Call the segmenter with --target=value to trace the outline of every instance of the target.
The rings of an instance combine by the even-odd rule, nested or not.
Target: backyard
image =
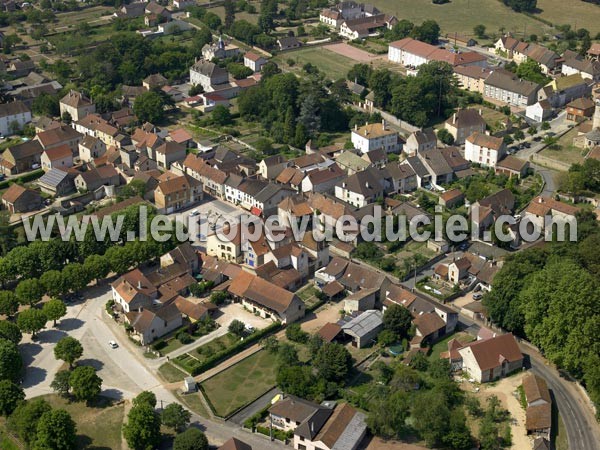
[[[326,74],[330,78],[335,80],[341,78],[345,78],[351,67],[358,62],[349,58],[333,52],[322,47],[312,47],[292,52],[282,53],[273,58],[278,65],[286,70],[294,72],[301,72],[304,65],[310,63]],[[295,61],[291,67],[288,63],[288,61]]]
[[[202,387],[216,414],[222,417],[226,417],[243,406],[251,402],[275,386],[276,382],[276,375],[277,361],[275,356],[262,350],[249,357],[202,383]]]
[[[556,146],[549,146],[540,152],[541,155],[566,164],[583,163],[587,150],[584,150],[573,145],[573,138],[578,137],[578,128],[574,127],[558,139]]]
[[[463,332],[457,332],[450,335],[439,341],[433,345],[429,357],[432,361],[440,358],[440,354],[448,350],[448,342],[453,339],[457,339],[462,344],[468,343],[474,340],[473,336],[467,333]]]
[[[194,368],[198,366],[217,353],[229,347],[238,341],[240,338],[230,333],[228,333],[204,344],[189,352],[172,359],[172,362],[184,370],[189,373],[193,372]]]

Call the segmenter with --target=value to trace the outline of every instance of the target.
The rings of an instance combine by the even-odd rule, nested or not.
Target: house
[[[367,432],[366,419],[365,415],[358,411],[348,404],[344,403],[336,406],[332,413],[315,414],[300,424],[294,432],[294,449],[299,450],[332,450],[336,449],[355,450],[359,447]]]
[[[522,386],[526,401],[526,426],[527,434],[547,439],[550,439],[552,423],[552,400],[547,385],[546,380],[532,373],[528,373],[523,377]]]
[[[467,138],[465,144],[465,159],[472,162],[481,164],[482,166],[489,167],[495,167],[498,161],[504,157],[506,151],[504,142],[502,138],[491,136],[485,133],[476,132]]]
[[[516,340],[512,334],[506,334],[488,339],[472,342],[457,350],[462,360],[462,368],[469,376],[479,383],[488,382],[504,377],[517,370],[523,368],[523,355],[520,350]]]
[[[179,328],[183,325],[183,321],[182,316],[175,304],[170,304],[153,309],[142,308],[138,311],[125,312],[125,320],[129,323],[133,330],[132,337],[140,342],[141,345],[147,345],[151,343],[156,339],[161,337]]]
[[[113,299],[118,306],[126,313],[150,307],[158,296],[158,290],[142,272],[137,268],[123,275],[111,284]]]
[[[224,172],[208,164],[205,160],[198,156],[191,153],[190,152],[182,163],[174,163],[173,167],[181,165],[182,172],[202,183],[203,190],[213,196],[220,198],[225,198],[225,182],[229,176]]]
[[[508,35],[503,35],[495,44],[496,53],[503,54],[508,58],[520,64],[529,59],[536,61],[540,66],[544,74],[548,75],[560,68],[560,58],[557,54],[543,46],[532,42],[530,43],[519,41]]]
[[[82,162],[88,163],[104,155],[106,151],[106,144],[101,140],[95,137],[87,134],[79,144],[79,157]]]
[[[255,72],[260,72],[263,65],[267,63],[267,59],[253,52],[246,52],[244,55],[244,65],[249,68]]]
[[[408,166],[415,174],[417,187],[425,187],[431,183],[431,175],[419,157],[415,155],[406,158],[402,164]]]
[[[258,165],[258,172],[261,177],[266,180],[273,180],[286,168],[288,163],[285,157],[281,155],[274,155],[262,159]]]
[[[31,110],[26,104],[21,101],[14,101],[0,104],[0,136],[9,136],[22,129],[26,124],[31,122],[32,118]]]
[[[548,100],[544,99],[526,107],[526,111],[525,113],[526,117],[532,120],[533,122],[540,123],[550,118],[553,114],[554,110],[552,106]]]
[[[74,179],[73,175],[68,172],[58,169],[52,168],[36,181],[37,185],[40,187],[41,191],[57,197],[67,195],[75,190]]]
[[[372,309],[363,312],[342,325],[341,328],[344,334],[348,336],[352,339],[352,346],[359,348],[363,348],[373,343],[380,332],[383,328],[383,314],[381,311]]]
[[[252,447],[244,442],[239,440],[239,439],[232,437],[216,450],[252,450]]]
[[[355,173],[344,180],[335,185],[335,197],[355,207],[360,208],[374,202],[378,199],[383,198],[384,192],[384,183],[380,171],[374,168],[370,168],[363,171]]]
[[[400,151],[401,147],[398,132],[390,129],[383,119],[381,123],[367,124],[359,128],[357,124],[351,134],[351,140],[354,147],[364,154],[370,151],[382,149],[387,153],[396,153]]]
[[[168,80],[159,73],[155,73],[150,75],[143,79],[142,86],[148,90],[159,89],[168,84]]]
[[[488,58],[476,52],[468,52],[452,51],[407,37],[398,41],[391,42],[388,47],[388,60],[392,62],[397,63],[409,68],[417,68],[421,65],[433,61],[437,61],[446,62],[453,66],[475,66],[486,67]]]
[[[578,123],[589,118],[593,117],[595,109],[595,104],[591,99],[581,97],[574,100],[567,104],[567,115],[566,120],[573,122]]]
[[[367,288],[358,290],[345,297],[343,310],[349,314],[355,314],[359,312],[363,312],[375,308],[379,290],[375,287],[373,288]]]
[[[349,150],[346,150],[336,157],[335,160],[337,165],[347,172],[348,176],[366,169],[372,165],[369,162],[354,152]]]
[[[495,101],[512,106],[523,109],[537,101],[537,93],[541,86],[536,83],[521,79],[516,75],[504,69],[495,69],[487,78],[484,82],[484,98],[490,100]]]
[[[441,151],[435,148],[434,149],[426,150],[417,154],[416,158],[418,158],[427,170],[430,175],[431,183],[435,186],[439,186],[442,184],[446,184],[451,182],[453,178],[453,171],[441,152]]]
[[[473,92],[484,93],[484,82],[491,73],[493,71],[485,67],[475,66],[456,66],[454,69],[455,76],[460,87],[466,90]]]
[[[302,44],[297,38],[292,36],[293,37],[281,37],[277,39],[277,44],[279,48],[280,51],[291,50],[289,49],[299,48]]]
[[[459,148],[452,146],[441,148],[440,151],[448,164],[451,168],[457,178],[461,179],[469,176],[473,174],[470,162],[465,159],[462,154]]]
[[[381,30],[390,29],[399,21],[393,16],[381,13],[376,15],[344,20],[341,24],[339,30],[339,35],[349,40],[363,39],[369,36],[378,34]]]
[[[478,217],[473,217],[473,221],[478,228],[483,229],[488,228],[493,222],[497,218],[502,215],[509,215],[513,212],[515,204],[515,198],[513,193],[508,189],[503,189],[482,199],[477,202],[473,203],[471,211],[478,210]]]
[[[269,408],[270,422],[274,428],[284,431],[293,431],[307,420],[316,415],[330,415],[332,411],[330,407],[317,404],[293,395],[286,395]]]
[[[553,108],[561,108],[573,100],[582,97],[591,95],[591,88],[593,84],[590,80],[584,79],[579,73],[566,76],[561,76],[554,79],[538,91],[538,100],[548,100]]]
[[[474,132],[484,133],[487,125],[481,114],[481,110],[477,111],[474,109],[460,109],[450,117],[445,123],[445,128],[454,138],[454,144],[460,145],[464,144],[467,137],[471,136]]]
[[[20,213],[24,213],[40,209],[42,205],[42,199],[40,194],[36,190],[29,189],[15,183],[14,183],[3,193],[1,198],[2,204],[11,214]]]
[[[185,175],[178,176],[171,173],[167,173],[167,177],[162,178],[155,190],[155,203],[158,210],[164,213],[169,214],[192,205],[203,199],[202,183],[192,177]]]
[[[114,16],[120,18],[135,18],[143,16],[145,12],[146,2],[135,2],[123,5],[118,11],[114,13]]]
[[[303,317],[305,313],[305,304],[300,300],[298,296],[268,281],[247,272],[240,272],[232,280],[227,290],[233,297],[241,302],[243,306],[252,312],[259,315],[264,318],[269,318],[276,321],[280,321],[284,324],[289,324]]]
[[[204,45],[202,49],[202,54],[205,61],[211,61],[216,58],[217,59],[222,59],[231,58],[237,56],[240,52],[239,47],[223,41],[222,36],[220,36],[217,42],[209,43]]]
[[[415,327],[415,336],[411,342],[411,345],[417,345],[420,347],[423,343],[427,343],[431,344],[446,334],[446,323],[436,312],[424,312],[416,315],[413,319],[413,323]]]
[[[217,86],[227,84],[229,80],[229,76],[228,72],[215,64],[207,61],[198,61],[190,69],[190,83],[193,85],[201,85],[205,92],[211,92],[215,91]]]
[[[184,242],[174,249],[160,257],[160,266],[164,268],[175,264],[185,268],[190,275],[197,273],[199,269],[199,260],[198,255],[192,246],[189,242]]]
[[[77,175],[74,180],[76,189],[82,191],[92,192],[102,186],[117,186],[121,184],[120,176],[113,166],[107,165],[90,169]]]
[[[563,55],[565,59],[562,64],[561,71],[563,75],[579,74],[581,77],[595,82],[600,81],[600,61],[596,59],[588,60],[590,59],[585,59],[575,52],[574,52]]]
[[[65,170],[72,166],[73,166],[73,155],[71,149],[65,144],[55,147],[53,147],[46,150],[42,153],[41,160],[41,164],[44,171],[47,171],[53,168],[56,168]]]
[[[95,105],[92,101],[81,92],[71,90],[59,101],[60,112],[61,116],[68,113],[73,121],[78,121],[89,114],[95,113],[96,110]]]
[[[558,201],[550,197],[536,196],[523,211],[523,216],[527,218],[540,230],[544,230],[546,222],[546,220],[555,219],[561,219],[567,222],[573,220],[578,212],[581,211],[581,208]]]
[[[438,202],[441,205],[449,209],[451,209],[455,207],[460,206],[464,204],[464,195],[459,189],[455,188],[444,192],[440,196]]]
[[[334,188],[342,179],[346,177],[345,172],[336,164],[329,166],[330,167],[310,171],[303,179],[301,183],[301,192],[318,192],[322,193],[327,192],[333,192]]]
[[[177,129],[169,131],[169,139],[177,144],[182,145],[186,148],[191,148],[196,145],[193,139],[193,137],[188,131],[183,128],[179,128]]]
[[[75,156],[77,156],[79,149],[78,147],[83,138],[83,135],[72,128],[67,126],[60,126],[62,127],[48,130],[38,133],[34,139],[40,143],[44,150],[50,148],[59,146],[65,144],[69,147]]]
[[[522,178],[526,176],[529,170],[530,165],[528,161],[520,159],[510,155],[508,155],[496,164],[495,171],[496,174],[504,174],[510,177],[515,176],[518,178]]]
[[[7,148],[2,154],[0,161],[0,167],[4,175],[12,175],[32,170],[40,166],[43,149],[39,142],[35,140],[29,140]]]
[[[388,179],[391,184],[388,188],[390,192],[402,193],[414,191],[417,187],[417,175],[410,165],[397,162],[386,165],[385,171],[388,175]]]
[[[146,3],[145,10],[144,9],[145,14],[152,14],[158,17],[158,16],[162,17],[166,21],[170,21],[172,14],[168,9],[161,5],[153,1],[149,1],[151,2]]]
[[[186,157],[186,147],[183,145],[173,141],[166,141],[161,145],[156,148],[155,153],[155,158],[157,163],[159,167],[168,170],[173,162],[178,161],[183,161]]]
[[[420,152],[427,150],[433,149],[437,147],[437,137],[433,129],[429,128],[424,130],[418,130],[410,134],[406,141],[404,146],[404,150],[408,156],[414,156]]]

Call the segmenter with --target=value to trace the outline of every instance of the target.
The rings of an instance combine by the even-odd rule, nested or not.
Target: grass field
[[[210,413],[204,405],[200,398],[201,393],[193,393],[184,395],[180,395],[175,391],[172,393],[192,411],[201,416],[207,418],[211,417]]]
[[[306,63],[310,63],[317,67],[321,71],[325,73],[329,78],[334,79],[345,78],[350,68],[355,64],[354,60],[332,52],[322,47],[313,47],[291,52],[280,54],[273,58],[276,63],[288,70],[295,72],[301,72],[303,67]],[[295,64],[291,67],[286,63],[290,59],[294,60]]]
[[[578,132],[577,128],[573,128],[561,137],[558,142],[559,148],[555,149],[548,147],[540,153],[543,156],[562,162],[569,164],[578,163],[583,163],[585,155],[587,151],[573,146],[573,138],[578,136]]]
[[[171,363],[167,362],[159,367],[158,372],[166,381],[171,383],[183,380],[187,375],[182,371],[177,368]]]
[[[242,12],[236,12],[235,16],[235,20],[245,20],[253,24],[257,24],[260,10],[260,3],[253,3],[256,8],[257,12],[256,14],[250,14],[244,11]],[[223,5],[218,7],[214,7],[206,10],[214,13],[219,16],[224,21],[225,13]]]
[[[429,0],[373,0],[372,3],[386,13],[395,15],[400,19],[406,19],[418,23],[428,19],[436,20],[442,29],[442,34],[456,32],[468,34],[472,34],[474,25],[482,24],[486,26],[488,34],[497,33],[500,27],[504,27],[506,31],[521,33],[526,29],[526,35],[533,34],[543,35],[548,26],[526,15],[517,13],[505,6],[498,0],[453,0],[449,3],[441,5],[435,5]],[[568,10],[572,3],[581,3],[577,2],[562,2],[556,15],[560,17],[562,11]],[[549,2],[559,5],[559,0],[545,0]],[[542,0],[538,0],[538,7],[542,3],[546,3]]]
[[[464,344],[473,341],[473,337],[465,332],[458,332],[450,335],[433,345],[429,359],[432,360],[439,359],[441,353],[447,351],[448,347],[447,345],[450,340],[455,339]]]
[[[276,377],[276,357],[265,351],[260,351],[201,384],[216,413],[222,417],[226,417],[239,408],[251,402],[269,390],[275,385]]]
[[[585,28],[589,30],[593,36],[600,31],[600,22],[598,18],[600,14],[600,6],[579,0],[565,2],[564,0],[537,0],[537,7],[541,10],[540,17],[555,24],[569,24],[574,28]]]
[[[54,408],[60,408],[64,409],[70,413],[77,426],[77,440],[78,448],[100,448],[121,449],[121,430],[124,414],[124,408],[123,404],[117,405],[113,405],[110,400],[106,400],[107,404],[102,407],[95,406],[91,407],[87,407],[84,403],[78,402],[69,402],[68,400],[56,395],[47,395],[42,397]]]

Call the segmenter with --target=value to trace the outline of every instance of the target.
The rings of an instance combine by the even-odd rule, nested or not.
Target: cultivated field
[[[600,31],[600,6],[580,0],[572,0],[568,1],[560,0],[538,0],[537,7],[541,10],[540,17],[551,22],[556,25],[569,24],[574,28],[585,28],[589,30],[593,36]]]
[[[539,21],[525,15],[517,13],[505,6],[498,0],[453,0],[449,3],[441,5],[435,5],[429,0],[373,0],[372,3],[386,13],[392,14],[401,19],[406,19],[418,23],[428,19],[436,20],[440,24],[443,34],[447,33],[456,32],[471,34],[475,25],[482,24],[486,26],[489,33],[497,33],[500,27],[504,27],[508,31],[522,34],[526,28],[526,35],[534,33],[541,36],[548,27]],[[560,0],[539,0],[538,5],[548,2],[559,6],[555,15],[559,17],[570,8],[573,3],[583,3],[579,1],[560,2]],[[587,18],[592,23],[593,17]]]

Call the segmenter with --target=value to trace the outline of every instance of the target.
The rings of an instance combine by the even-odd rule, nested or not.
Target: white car
[[[115,349],[119,347],[117,343],[115,341],[111,340],[110,342],[109,340],[109,344],[110,348]]]
[[[189,216],[192,217],[199,215],[199,211],[196,209],[192,211],[191,212]]]
[[[476,300],[480,300],[483,296],[483,294],[479,292],[473,294],[473,299]]]

